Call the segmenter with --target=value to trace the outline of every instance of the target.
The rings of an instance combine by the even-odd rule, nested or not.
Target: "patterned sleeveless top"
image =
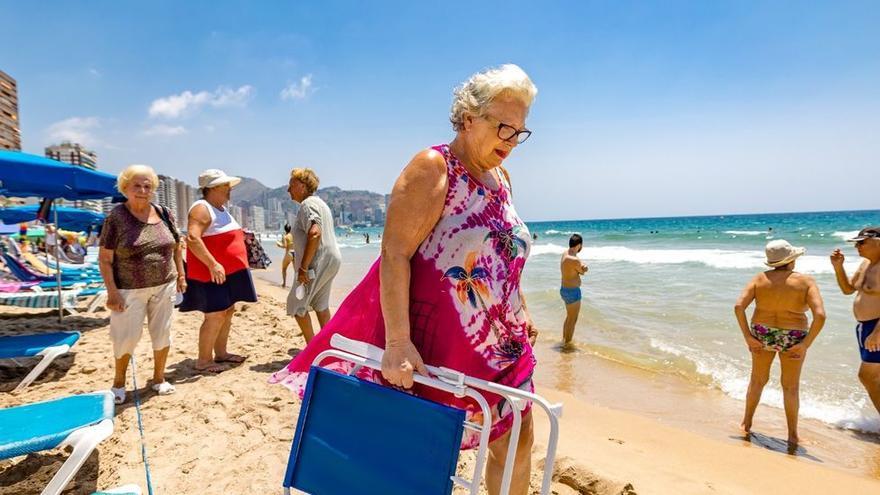
[[[498,174],[501,183],[499,189],[491,190],[469,173],[445,145],[432,147],[446,160],[448,185],[443,211],[439,221],[411,259],[410,310],[411,338],[426,364],[458,370],[472,376],[510,386],[530,389],[535,360],[528,338],[525,313],[520,295],[520,279],[530,247],[531,235],[512,204],[510,186],[502,174]],[[345,300],[329,323],[289,365],[272,376],[270,382],[283,384],[302,396],[310,363],[321,352],[329,347],[330,338],[336,333],[385,348],[385,330],[379,295],[379,259],[362,281]],[[417,395],[465,409],[472,413],[478,410],[472,402],[417,385],[413,390]],[[508,430],[510,422],[509,411],[498,396],[487,396],[494,413],[493,440]],[[382,383],[381,373],[362,369],[357,376]],[[347,373],[351,368],[350,363],[335,362],[327,366]],[[466,435],[463,448],[476,445],[476,435]]]

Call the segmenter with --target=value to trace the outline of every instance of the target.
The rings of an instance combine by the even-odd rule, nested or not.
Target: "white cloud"
[[[144,130],[142,134],[146,136],[164,136],[166,137],[182,135],[188,132],[186,128],[182,126],[172,126],[164,124],[158,124]]]
[[[89,68],[88,71],[91,75],[97,78],[99,78],[103,75],[102,74],[98,69],[94,68]]]
[[[213,92],[201,91],[194,93],[188,90],[178,94],[156,99],[151,103],[148,114],[152,117],[162,117],[170,119],[179,118],[187,114],[192,113],[207,105],[217,108],[236,106],[244,106],[253,94],[253,87],[249,85],[244,85],[236,89],[232,89],[224,87],[220,87]]]
[[[100,118],[92,116],[90,117],[73,117],[53,123],[46,130],[49,139],[53,141],[69,141],[89,146],[94,146],[100,144],[99,139],[94,136],[94,130],[99,129],[101,125]]]
[[[291,83],[281,91],[280,96],[282,100],[300,100],[304,99],[315,90],[312,89],[312,74],[308,74],[300,79],[299,83]]]

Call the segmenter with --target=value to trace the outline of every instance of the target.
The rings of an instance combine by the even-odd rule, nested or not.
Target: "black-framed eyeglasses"
[[[486,119],[495,121],[499,123],[497,127],[497,136],[504,141],[508,141],[515,140],[517,144],[522,144],[531,136],[532,131],[525,129],[518,129],[515,127],[504,123],[490,116],[485,116]]]
[[[863,245],[865,243],[865,239],[863,239],[861,240],[855,241],[854,245],[857,247]]]

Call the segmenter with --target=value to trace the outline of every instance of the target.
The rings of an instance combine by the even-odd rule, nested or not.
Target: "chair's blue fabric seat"
[[[108,392],[96,392],[14,407],[0,410],[0,460],[54,448],[60,444],[72,433],[78,429],[95,424],[105,419],[112,419],[114,415],[114,407],[112,394]]]
[[[336,495],[356,493],[362,495],[419,495],[450,494],[453,486],[450,477],[455,475],[465,416],[464,411],[423,399],[389,388],[314,366],[310,372],[283,485],[313,494]]]
[[[0,337],[0,358],[5,358],[28,357],[34,356],[48,347],[60,346],[65,344],[72,347],[80,338],[80,332],[56,332],[50,333]]]

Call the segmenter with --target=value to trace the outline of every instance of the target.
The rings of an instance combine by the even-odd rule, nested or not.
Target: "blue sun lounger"
[[[539,396],[470,377],[448,369],[427,367],[434,377],[414,376],[415,382],[463,397],[471,397],[483,411],[481,424],[466,422],[464,411],[359,379],[352,375],[364,367],[381,370],[382,349],[335,334],[331,340],[332,349],[322,353],[316,358],[310,371],[283,484],[286,495],[292,492],[320,495],[339,495],[355,493],[362,495],[449,495],[457,484],[473,495],[477,495],[486,460],[491,422],[491,412],[482,392],[490,392],[504,396],[518,412],[523,410],[528,400],[546,412],[550,419],[550,436],[544,470],[542,495],[549,493],[558,435],[558,418],[561,414],[561,405],[552,406]],[[464,428],[479,432],[480,440],[474,470],[469,481],[456,475],[460,444]],[[326,358],[339,358],[356,364],[349,376],[319,367]],[[521,426],[521,413],[514,415],[507,458],[514,460]],[[507,495],[514,465],[511,461],[505,467],[502,477],[501,493]],[[402,464],[397,465],[390,459],[402,459]]]
[[[57,280],[55,275],[43,275],[33,272],[22,262],[6,253],[1,253],[4,261],[11,274],[20,280],[26,282],[34,281],[39,282],[42,288],[57,287]],[[77,283],[94,284],[104,283],[99,273],[75,273],[77,274],[61,273],[61,279],[62,287]]]
[[[13,391],[18,391],[26,387],[36,379],[51,363],[54,359],[68,352],[79,339],[81,335],[80,332],[55,332],[50,333],[0,337],[0,359],[10,359],[14,361],[18,358],[42,357],[42,359],[18,385]]]
[[[98,444],[112,434],[114,412],[113,395],[108,391],[77,395],[4,409],[0,409],[0,460],[57,448],[72,446],[72,453],[42,492],[42,495],[58,495],[75,475]]]

